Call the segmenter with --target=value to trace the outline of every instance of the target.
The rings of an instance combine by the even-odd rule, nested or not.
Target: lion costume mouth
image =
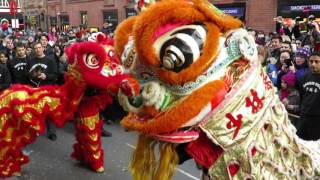
[[[188,124],[193,125],[191,121],[201,122],[202,118],[199,120],[195,118],[199,115],[203,117],[206,115],[201,114],[202,110],[209,105],[210,111],[214,109],[224,98],[227,92],[225,83],[220,80],[216,80],[212,82],[207,84],[201,88],[197,90],[191,94],[173,103],[175,104],[164,111],[153,115],[151,118],[150,115],[140,116],[134,113],[130,113],[128,116],[123,119],[121,123],[125,128],[145,133],[146,134],[157,137],[157,138],[171,142],[184,142],[193,140],[197,138],[198,134],[197,130],[192,128],[192,126],[186,130],[185,126],[183,125]]]

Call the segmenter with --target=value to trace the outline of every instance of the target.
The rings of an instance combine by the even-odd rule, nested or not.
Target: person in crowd
[[[280,50],[282,39],[280,35],[274,35],[274,37],[273,35],[271,39],[270,50],[270,56],[268,57],[273,57],[277,59],[279,59],[280,55]]]
[[[34,41],[36,42],[40,41],[40,38],[43,33],[43,30],[40,28],[38,28],[36,32],[34,37]]]
[[[52,26],[54,27],[51,27],[50,32],[48,34],[48,40],[50,45],[53,46],[55,44],[59,37],[57,32],[56,27]]]
[[[40,37],[40,41],[39,41],[41,44],[43,46],[45,55],[52,59],[54,59],[54,53],[52,48],[49,43],[48,37],[49,36],[45,34],[41,34]]]
[[[281,80],[283,75],[287,74],[294,64],[293,63],[292,57],[290,51],[284,50],[286,51],[281,52],[280,56],[279,61],[277,64],[278,71],[277,74],[277,82],[275,86],[279,89],[281,89]]]
[[[308,27],[310,30],[311,35],[314,46],[314,50],[317,51],[319,51],[320,49],[320,27],[317,21],[315,21],[315,17],[314,15],[310,15],[308,18]]]
[[[27,64],[30,83],[32,86],[37,87],[44,85],[51,85],[56,84],[57,76],[57,66],[54,60],[52,59],[44,53],[44,48],[42,44],[38,42],[34,44],[34,54],[35,56],[29,60],[28,64]],[[49,139],[54,141],[57,137],[55,132],[55,128],[51,123],[51,122],[47,120],[46,122],[47,128],[47,136]]]
[[[307,140],[319,140],[320,136],[320,113],[319,109],[320,99],[320,51],[314,51],[311,55],[308,62],[310,71],[307,72],[301,79],[299,83],[298,90],[300,94],[301,99],[300,114],[300,118],[299,123],[297,126],[297,135],[301,138]]]
[[[1,63],[0,66],[0,91],[2,91],[8,88],[9,86],[10,88],[11,82],[11,77],[10,72],[6,65]]]
[[[5,42],[6,41],[5,49],[6,48],[8,59],[10,62],[14,57],[15,59],[15,49],[13,41],[13,37],[11,36],[7,38],[6,38]]]
[[[280,54],[278,68],[280,69],[285,61],[285,59],[292,59],[292,55],[290,51],[286,50],[283,50]]]
[[[4,17],[1,21],[0,32],[0,34],[2,34],[6,36],[9,35],[13,33],[12,29],[9,25],[9,21],[6,19]]]
[[[296,47],[297,49],[302,48],[302,41],[300,39],[296,39],[295,41]]]
[[[292,50],[291,43],[290,41],[283,41],[281,44],[280,48],[280,52],[287,51],[289,51],[291,54]]]
[[[281,87],[279,95],[280,97],[281,102],[283,103],[287,111],[292,114],[296,114],[296,116],[299,112],[299,108],[300,102],[299,93],[295,88],[295,76],[293,72],[291,71],[288,72],[288,73],[281,77]]]
[[[27,74],[27,67],[28,57],[26,53],[26,49],[23,43],[17,43],[16,48],[16,55],[14,59],[8,62],[8,67],[11,73],[12,80],[12,84],[28,84],[29,82]]]
[[[68,63],[67,65],[67,58],[65,53],[64,55],[64,52],[61,46],[57,45],[56,44],[53,48],[55,57],[55,60],[57,65],[58,75],[57,80],[57,84],[63,84],[64,82],[64,74],[67,70]]]
[[[30,36],[27,37],[27,47],[31,47],[31,49],[34,42],[34,37],[30,35]]]
[[[279,61],[275,58],[273,57],[271,57],[267,59],[267,73],[274,86],[278,85],[277,84],[278,76],[278,65],[277,65]]]
[[[102,28],[101,27],[101,32],[107,35],[108,35],[113,32],[112,31],[111,24],[109,22],[104,22]]]
[[[28,45],[26,48],[26,55],[30,57],[33,55],[33,51],[32,46],[29,47]]]
[[[7,66],[8,60],[7,52],[2,50],[1,52],[0,50],[0,64]]]
[[[298,80],[299,82],[301,78],[308,70],[308,64],[307,62],[309,57],[311,53],[309,48],[304,47],[297,50],[296,55],[294,61],[295,65],[293,69],[292,69],[295,74],[297,82]]]

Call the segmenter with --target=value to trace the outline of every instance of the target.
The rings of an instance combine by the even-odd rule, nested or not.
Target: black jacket
[[[12,79],[12,83],[15,84],[28,84],[29,82],[28,78],[27,67],[28,57],[26,56],[25,58],[21,58],[21,59],[16,57],[10,61],[9,60],[7,65],[11,74]]]
[[[45,85],[56,84],[57,76],[57,68],[56,64],[54,60],[49,58],[50,57],[44,56],[46,57],[40,58],[35,57],[30,59],[27,64],[28,74],[30,82],[31,85],[37,87],[43,85]],[[37,77],[39,73],[44,73],[46,74],[46,78],[45,80],[41,80]]]
[[[9,87],[11,83],[11,76],[9,71],[6,65],[0,64],[0,91],[1,91]]]
[[[301,116],[316,116],[320,117],[320,110],[319,106],[320,102],[320,74],[313,74],[313,73],[309,71],[300,79],[299,86],[299,91],[301,99]]]

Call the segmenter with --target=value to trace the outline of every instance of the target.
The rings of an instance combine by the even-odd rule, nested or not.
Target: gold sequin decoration
[[[98,137],[98,136],[95,132],[94,134],[90,134],[87,136],[89,136],[91,140],[96,141],[97,141]]]
[[[97,153],[92,156],[96,159],[99,159],[101,155],[100,151],[97,152]]]
[[[10,117],[11,119],[11,115],[7,114],[2,114],[0,118],[0,132],[2,132],[2,130],[6,122]]]
[[[99,120],[99,114],[92,116],[81,119],[79,119],[79,123],[84,125],[90,129],[90,130],[94,130],[96,126],[96,123],[99,122],[100,118]]]
[[[99,145],[90,145],[91,149],[94,151],[96,151],[98,149]]]

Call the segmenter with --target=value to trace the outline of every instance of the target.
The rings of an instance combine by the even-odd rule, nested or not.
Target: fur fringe
[[[177,146],[174,144],[161,142],[140,134],[137,147],[132,157],[132,160],[130,165],[130,169],[132,173],[134,180],[150,180],[148,179],[157,180],[166,180],[171,179],[174,173],[176,166],[178,163],[178,156],[175,150]],[[157,144],[159,147],[160,156],[158,160],[155,154]]]

